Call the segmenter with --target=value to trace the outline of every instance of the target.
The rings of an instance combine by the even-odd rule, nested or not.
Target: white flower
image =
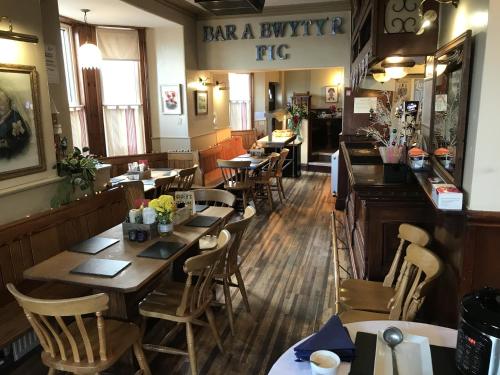
[[[25,129],[23,128],[21,120],[17,120],[19,121],[12,123],[12,135],[16,137],[25,133]]]

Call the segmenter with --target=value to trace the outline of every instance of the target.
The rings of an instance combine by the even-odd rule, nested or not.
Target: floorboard
[[[275,211],[269,212],[266,201],[258,205],[258,215],[249,228],[240,252],[243,259],[242,273],[246,286],[252,311],[246,312],[239,292],[233,291],[233,307],[235,314],[236,335],[231,337],[224,307],[215,310],[217,325],[222,338],[225,353],[221,354],[217,348],[209,330],[205,328],[195,328],[195,342],[200,374],[266,374],[280,355],[292,344],[316,331],[334,313],[333,262],[331,240],[331,213],[335,204],[330,192],[330,175],[314,172],[305,172],[300,179],[285,179],[285,187],[288,200],[285,205],[280,205],[275,192]],[[189,365],[187,358],[160,354],[150,363],[154,374],[189,374]],[[37,359],[32,359],[29,374],[41,374],[46,372]],[[183,350],[186,345],[184,331],[173,342]]]

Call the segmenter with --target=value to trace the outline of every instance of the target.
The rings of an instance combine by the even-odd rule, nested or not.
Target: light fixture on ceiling
[[[435,10],[430,9],[424,12],[423,7],[424,3],[428,0],[422,0],[419,7],[420,22],[420,26],[415,35],[422,35],[425,31],[427,29],[432,26],[432,24],[436,21],[438,16]],[[440,4],[448,4],[452,5],[457,9],[460,0],[433,0]]]
[[[391,78],[385,71],[381,70],[377,70],[372,72],[373,79],[380,83],[384,83],[390,80]]]
[[[19,33],[13,31],[13,24],[10,18],[5,16],[0,16],[0,22],[5,21],[9,22],[8,30],[0,30],[0,38],[12,40],[22,42],[34,43],[34,44],[38,43],[38,37],[34,35]]]
[[[101,65],[102,61],[102,55],[99,49],[96,44],[92,43],[87,40],[84,44],[79,47],[78,52],[78,60],[80,65],[82,69],[99,69]],[[88,9],[80,9],[84,14],[84,21],[87,26],[87,13],[91,11]]]
[[[392,79],[400,79],[405,77],[408,73],[406,68],[413,67],[416,63],[413,61],[403,61],[403,57],[399,62],[389,62],[395,60],[388,57],[381,65],[385,70],[385,74]]]

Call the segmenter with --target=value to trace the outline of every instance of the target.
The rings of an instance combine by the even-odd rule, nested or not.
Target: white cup
[[[324,350],[320,350],[312,353],[310,357],[310,363],[312,374],[317,375],[337,375],[337,370],[341,362],[341,361],[337,354],[330,351]],[[313,361],[316,363],[311,362]]]

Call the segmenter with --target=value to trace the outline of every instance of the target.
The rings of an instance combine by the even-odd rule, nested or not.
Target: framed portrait
[[[38,75],[34,66],[0,64],[0,181],[46,170],[42,138],[42,128],[40,112],[39,90]]]
[[[196,115],[207,115],[208,113],[208,92],[206,91],[195,91],[195,107]]]
[[[172,115],[182,115],[182,100],[181,91],[182,87],[179,83],[178,85],[161,85],[160,90],[161,90],[162,106],[162,110],[163,114]]]
[[[337,103],[338,101],[338,87],[334,86],[327,86],[325,90],[325,102],[328,103]]]

